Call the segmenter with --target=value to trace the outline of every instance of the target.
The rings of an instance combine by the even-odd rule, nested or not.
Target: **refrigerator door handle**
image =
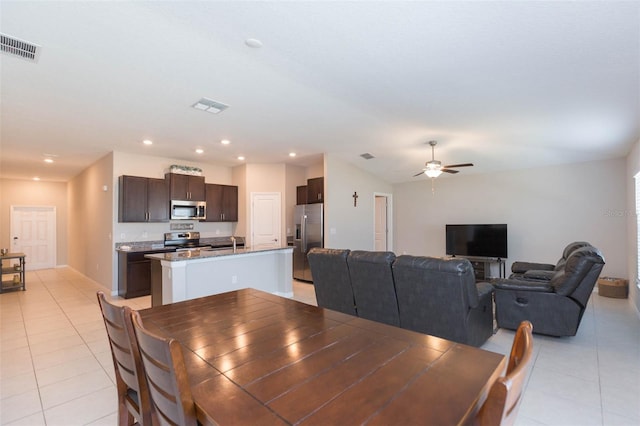
[[[306,255],[307,251],[307,241],[306,228],[306,224],[307,216],[303,214],[301,224],[302,249],[302,253]]]

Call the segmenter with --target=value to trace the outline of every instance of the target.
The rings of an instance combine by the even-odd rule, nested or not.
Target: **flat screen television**
[[[508,257],[507,244],[507,224],[446,224],[446,254],[453,256],[485,257],[506,259]]]

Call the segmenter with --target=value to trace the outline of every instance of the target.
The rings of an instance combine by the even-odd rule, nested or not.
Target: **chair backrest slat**
[[[175,339],[166,339],[145,329],[138,312],[132,312],[134,327],[144,366],[152,403],[157,421],[163,425],[176,425],[193,426],[197,424],[195,408],[187,376],[181,345]]]
[[[97,295],[109,341],[114,364],[118,392],[119,414],[119,424],[129,424],[127,411],[142,425],[151,425],[151,408],[148,389],[138,346],[131,321],[131,310],[128,306],[119,307],[108,302],[103,292],[99,291]],[[129,390],[135,391],[134,398]]]
[[[487,399],[476,417],[476,424],[483,426],[505,426],[514,424],[527,378],[530,373],[533,362],[533,349],[532,324],[528,321],[523,321],[516,332],[509,359],[506,375],[497,379],[490,389]]]

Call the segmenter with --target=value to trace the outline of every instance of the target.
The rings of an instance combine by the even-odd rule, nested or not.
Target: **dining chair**
[[[196,415],[196,411],[189,384],[181,346],[179,342],[171,338],[167,339],[157,335],[144,328],[139,312],[131,311],[132,320],[142,359],[145,374],[149,387],[151,403],[154,413],[154,419],[158,424],[169,425],[194,426],[198,424]]]
[[[118,424],[122,426],[137,423],[144,426],[151,425],[151,406],[149,392],[143,370],[143,366],[131,319],[131,309],[126,306],[121,307],[112,304],[107,301],[103,292],[98,290],[97,296],[109,340],[115,372],[118,398]]]
[[[505,376],[498,378],[491,387],[487,399],[477,414],[475,423],[482,426],[513,425],[522,398],[524,385],[532,367],[533,359],[533,349],[532,324],[528,321],[522,321],[516,332],[512,346]]]

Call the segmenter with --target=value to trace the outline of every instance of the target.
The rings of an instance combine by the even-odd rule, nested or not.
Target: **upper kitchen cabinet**
[[[238,187],[236,186],[213,184],[205,184],[207,208],[207,217],[206,222],[238,222]]]
[[[205,201],[205,178],[201,176],[186,175],[173,173],[167,173],[165,178],[169,181],[170,191],[170,200]]]
[[[297,186],[296,189],[296,204],[298,205],[302,205],[307,204],[307,195],[308,189],[307,185],[303,185],[305,186]]]
[[[119,222],[165,222],[169,221],[169,193],[167,181],[164,179],[159,179],[122,175],[119,179]]]
[[[322,177],[307,179],[307,204],[322,203],[324,200],[324,178]]]

